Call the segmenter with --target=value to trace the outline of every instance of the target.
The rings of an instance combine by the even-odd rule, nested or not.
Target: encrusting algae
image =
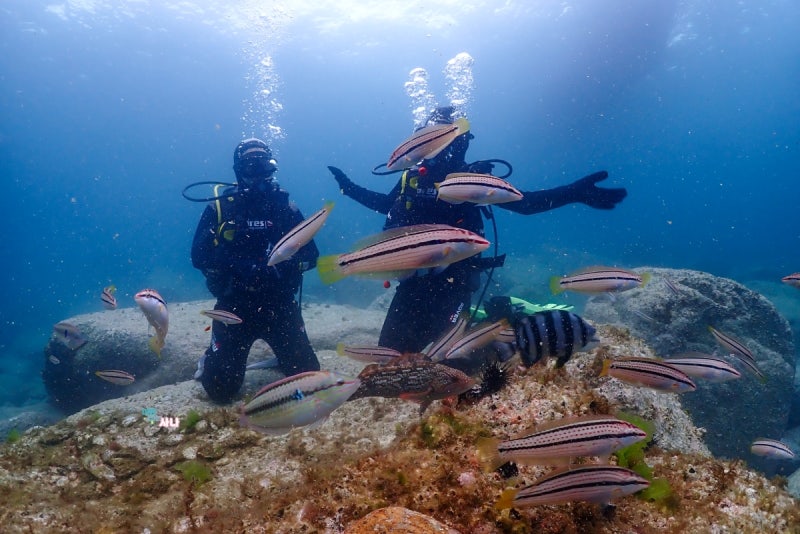
[[[4,532],[242,532],[366,532],[372,528],[354,523],[375,510],[398,506],[424,514],[461,533],[650,532],[730,532],[800,532],[800,506],[781,486],[746,468],[743,462],[712,459],[700,440],[700,432],[689,424],[676,395],[656,394],[598,377],[592,353],[577,355],[560,370],[540,366],[510,370],[504,389],[468,402],[436,401],[420,419],[417,405],[397,399],[367,398],[345,403],[319,428],[271,438],[237,426],[235,409],[200,410],[190,432],[157,427],[138,415],[93,407],[92,417],[78,414],[50,428],[31,428],[16,442],[0,446],[0,491],[4,500],[0,518]],[[494,506],[505,490],[529,485],[553,471],[550,466],[518,464],[509,479],[496,470],[485,474],[476,445],[481,438],[508,439],[533,426],[566,417],[632,412],[654,424],[652,444],[640,450],[654,480],[665,479],[672,494],[655,496],[656,502],[631,496],[616,500],[613,510],[582,502],[500,510]],[[647,352],[638,340],[617,340],[602,357]],[[609,465],[624,461],[635,469],[633,456],[619,450]],[[579,459],[575,465],[595,463],[594,459]],[[599,329],[603,339],[608,339],[607,330]],[[192,382],[173,387],[197,387]]]

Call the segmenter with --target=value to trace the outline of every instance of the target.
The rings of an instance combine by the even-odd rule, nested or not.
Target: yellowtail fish
[[[117,301],[114,295],[116,291],[116,286],[112,285],[103,289],[101,296],[101,300],[103,305],[105,309],[112,310],[117,309]]]
[[[575,352],[590,350],[599,344],[595,328],[579,316],[564,310],[547,310],[531,314],[518,321],[518,327],[524,334],[516,339],[518,349],[525,364],[531,366],[543,358],[557,357],[556,367],[561,367],[568,361]]]
[[[519,201],[524,197],[521,192],[505,180],[489,174],[463,173],[451,173],[446,176],[444,181],[436,184],[437,194],[437,199],[453,204],[459,204],[467,202],[479,205],[488,205]]]
[[[233,313],[223,310],[216,309],[212,310],[202,310],[200,313],[210,318],[227,326],[240,324],[244,321],[238,316]]]
[[[632,357],[625,357],[612,360],[608,359],[603,362],[603,366],[600,376],[610,376],[634,385],[647,387],[662,392],[682,393],[696,390],[696,385],[685,373],[660,360],[650,358]]]
[[[444,359],[447,353],[458,340],[462,338],[466,330],[470,317],[469,313],[460,313],[457,318],[455,324],[430,346],[425,352],[429,359],[435,362]]]
[[[644,286],[649,280],[651,275],[647,273],[641,274],[628,270],[613,267],[593,266],[575,272],[564,277],[552,277],[550,281],[550,288],[554,295],[568,290],[588,294],[595,294],[620,292]]]
[[[424,413],[431,402],[463,393],[475,385],[475,381],[460,370],[424,359],[412,359],[402,358],[397,361],[381,365],[371,364],[365,367],[358,375],[361,385],[351,399],[374,396],[389,398],[399,398],[420,404],[420,414]]]
[[[278,242],[273,248],[268,259],[267,265],[272,266],[289,259],[299,250],[310,241],[323,225],[334,206],[334,202],[327,202],[323,208],[301,222],[293,228],[282,238]]]
[[[160,357],[168,330],[169,324],[169,318],[167,306],[165,301],[158,292],[152,289],[145,289],[135,294],[134,299],[144,314],[148,322],[155,329],[155,335],[150,339],[149,344],[150,349]]]
[[[347,346],[342,343],[338,343],[336,350],[338,355],[347,357],[354,360],[366,363],[385,363],[393,361],[401,357],[402,353],[396,350],[387,347],[375,346]]]
[[[387,170],[397,170],[410,168],[422,160],[432,158],[444,149],[457,137],[469,131],[470,127],[469,122],[462,117],[452,124],[435,124],[421,128],[408,138],[393,151],[387,163]]]
[[[795,454],[790,447],[781,441],[764,438],[759,438],[752,443],[750,449],[753,454],[771,459],[780,460],[790,460],[795,458]]]
[[[66,322],[60,322],[53,326],[53,331],[56,339],[68,348],[72,350],[76,350],[83,346],[87,341],[87,340],[76,325]]]
[[[602,505],[606,505],[615,499],[635,493],[649,487],[650,482],[633,471],[621,467],[608,465],[585,465],[576,467],[558,470],[537,481],[533,484],[518,490],[506,490],[494,507],[501,509],[541,505],[555,505],[578,501],[586,501]]]
[[[496,339],[501,332],[509,327],[508,320],[504,318],[499,321],[481,326],[480,325],[467,332],[459,339],[455,342],[445,355],[445,359],[467,358],[473,352],[487,345]]]
[[[800,272],[798,272],[784,277],[780,280],[784,283],[797,288],[800,288]]]
[[[484,237],[464,229],[438,224],[422,224],[391,229],[364,240],[362,246],[352,253],[319,257],[317,264],[317,270],[323,282],[329,284],[351,275],[371,276],[394,276],[400,278],[407,276],[419,269],[443,267],[470,257],[488,248],[490,243]]]
[[[135,377],[127,372],[120,370],[104,370],[100,371],[96,371],[95,375],[104,380],[117,385],[129,385],[135,381]]]
[[[674,356],[663,360],[663,362],[684,372],[687,376],[695,378],[700,378],[713,383],[719,383],[740,378],[742,373],[724,361],[699,352],[689,352],[680,354]]]
[[[481,439],[478,443],[479,453],[488,472],[509,461],[540,464],[567,465],[572,458],[588,456],[605,457],[606,461],[613,452],[644,439],[648,436],[645,431],[630,423],[607,415],[567,418],[542,425],[513,439],[502,441],[492,438]]]
[[[250,402],[241,407],[240,425],[269,435],[279,435],[287,433],[295,428],[319,424],[350,397],[359,387],[361,381],[330,371],[312,371],[290,376],[269,384],[256,393]]]

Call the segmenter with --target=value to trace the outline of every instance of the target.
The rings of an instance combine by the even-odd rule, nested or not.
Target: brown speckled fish
[[[420,403],[420,413],[423,414],[432,401],[460,394],[468,390],[475,384],[474,380],[462,372],[449,366],[432,362],[426,359],[404,357],[396,362],[382,365],[372,364],[365,367],[357,377],[362,381],[359,388],[348,400],[374,396],[389,398],[399,398]]]

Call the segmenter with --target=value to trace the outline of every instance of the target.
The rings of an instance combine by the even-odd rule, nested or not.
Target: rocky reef
[[[599,327],[602,345],[592,353],[576,355],[562,370],[541,364],[529,369],[513,368],[507,385],[498,392],[471,402],[437,401],[420,417],[417,405],[396,399],[364,398],[344,404],[320,427],[271,438],[239,427],[236,406],[219,407],[210,403],[198,383],[186,381],[107,401],[83,410],[51,427],[33,427],[0,448],[0,490],[4,503],[0,516],[4,532],[332,532],[390,531],[402,521],[422,532],[490,533],[495,532],[799,532],[800,506],[784,489],[786,479],[768,480],[739,461],[714,460],[703,442],[703,430],[694,425],[677,395],[656,393],[597,375],[603,359],[623,355],[654,355],[647,345],[619,327]],[[534,425],[571,415],[615,413],[621,410],[639,415],[655,424],[654,438],[644,455],[654,477],[667,481],[670,490],[651,500],[633,496],[620,499],[611,510],[588,503],[501,510],[494,506],[503,489],[529,484],[553,468],[519,464],[517,473],[485,472],[475,448],[478,438],[490,436],[506,439]],[[318,352],[323,367],[354,375],[361,366],[326,349]],[[269,370],[249,373],[245,395],[270,379]]]
[[[768,472],[776,468],[775,464],[750,455],[749,446],[754,439],[761,437],[781,438],[786,430],[794,391],[795,351],[792,332],[788,323],[767,299],[737,282],[702,272],[682,269],[665,269],[642,267],[636,271],[651,273],[652,279],[644,287],[618,294],[613,300],[605,296],[594,297],[586,304],[584,316],[596,322],[624,326],[632,335],[645,341],[659,357],[666,357],[690,350],[727,356],[717,344],[707,327],[712,326],[741,340],[753,353],[759,369],[767,377],[763,383],[733,358],[727,359],[742,371],[741,379],[715,384],[701,382],[697,390],[682,397],[682,402],[696,425],[706,429],[705,442],[716,457],[742,458]],[[797,464],[787,463],[788,473],[797,468]],[[667,281],[675,285],[676,291],[670,290]]]

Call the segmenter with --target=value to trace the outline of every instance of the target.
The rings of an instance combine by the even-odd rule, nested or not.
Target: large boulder
[[[698,390],[681,396],[682,403],[690,413],[695,424],[707,430],[706,442],[716,456],[745,459],[760,468],[771,472],[775,465],[756,458],[749,451],[750,442],[759,437],[780,438],[786,429],[793,391],[795,364],[795,350],[790,326],[767,299],[737,282],[699,271],[642,267],[636,271],[652,273],[652,280],[644,287],[618,294],[614,298],[604,295],[591,298],[585,307],[584,316],[596,322],[623,325],[635,336],[645,340],[658,356],[665,357],[688,351],[710,352],[724,357],[742,371],[741,379],[715,385],[698,379]],[[718,346],[709,330],[709,326],[736,337],[745,343],[754,354],[758,367],[767,379],[763,383],[735,359],[730,357]],[[669,288],[667,280],[673,283],[678,292]]]
[[[169,304],[170,327],[160,359],[148,347],[148,341],[153,333],[145,318],[138,308],[127,308],[76,316],[65,321],[77,326],[88,342],[76,350],[72,350],[53,337],[44,348],[43,380],[51,402],[68,414],[108,399],[124,396],[191,379],[196,369],[197,362],[208,346],[210,333],[205,330],[212,322],[199,311],[213,308],[214,300],[205,300],[182,303]],[[335,350],[337,343],[362,344],[376,344],[383,318],[382,314],[345,306],[321,304],[312,304],[302,308],[309,338],[315,350]],[[123,370],[135,376],[135,382],[128,385],[118,385],[99,378],[94,372],[103,370]],[[273,356],[269,346],[259,340],[250,352],[250,361],[254,362]]]

